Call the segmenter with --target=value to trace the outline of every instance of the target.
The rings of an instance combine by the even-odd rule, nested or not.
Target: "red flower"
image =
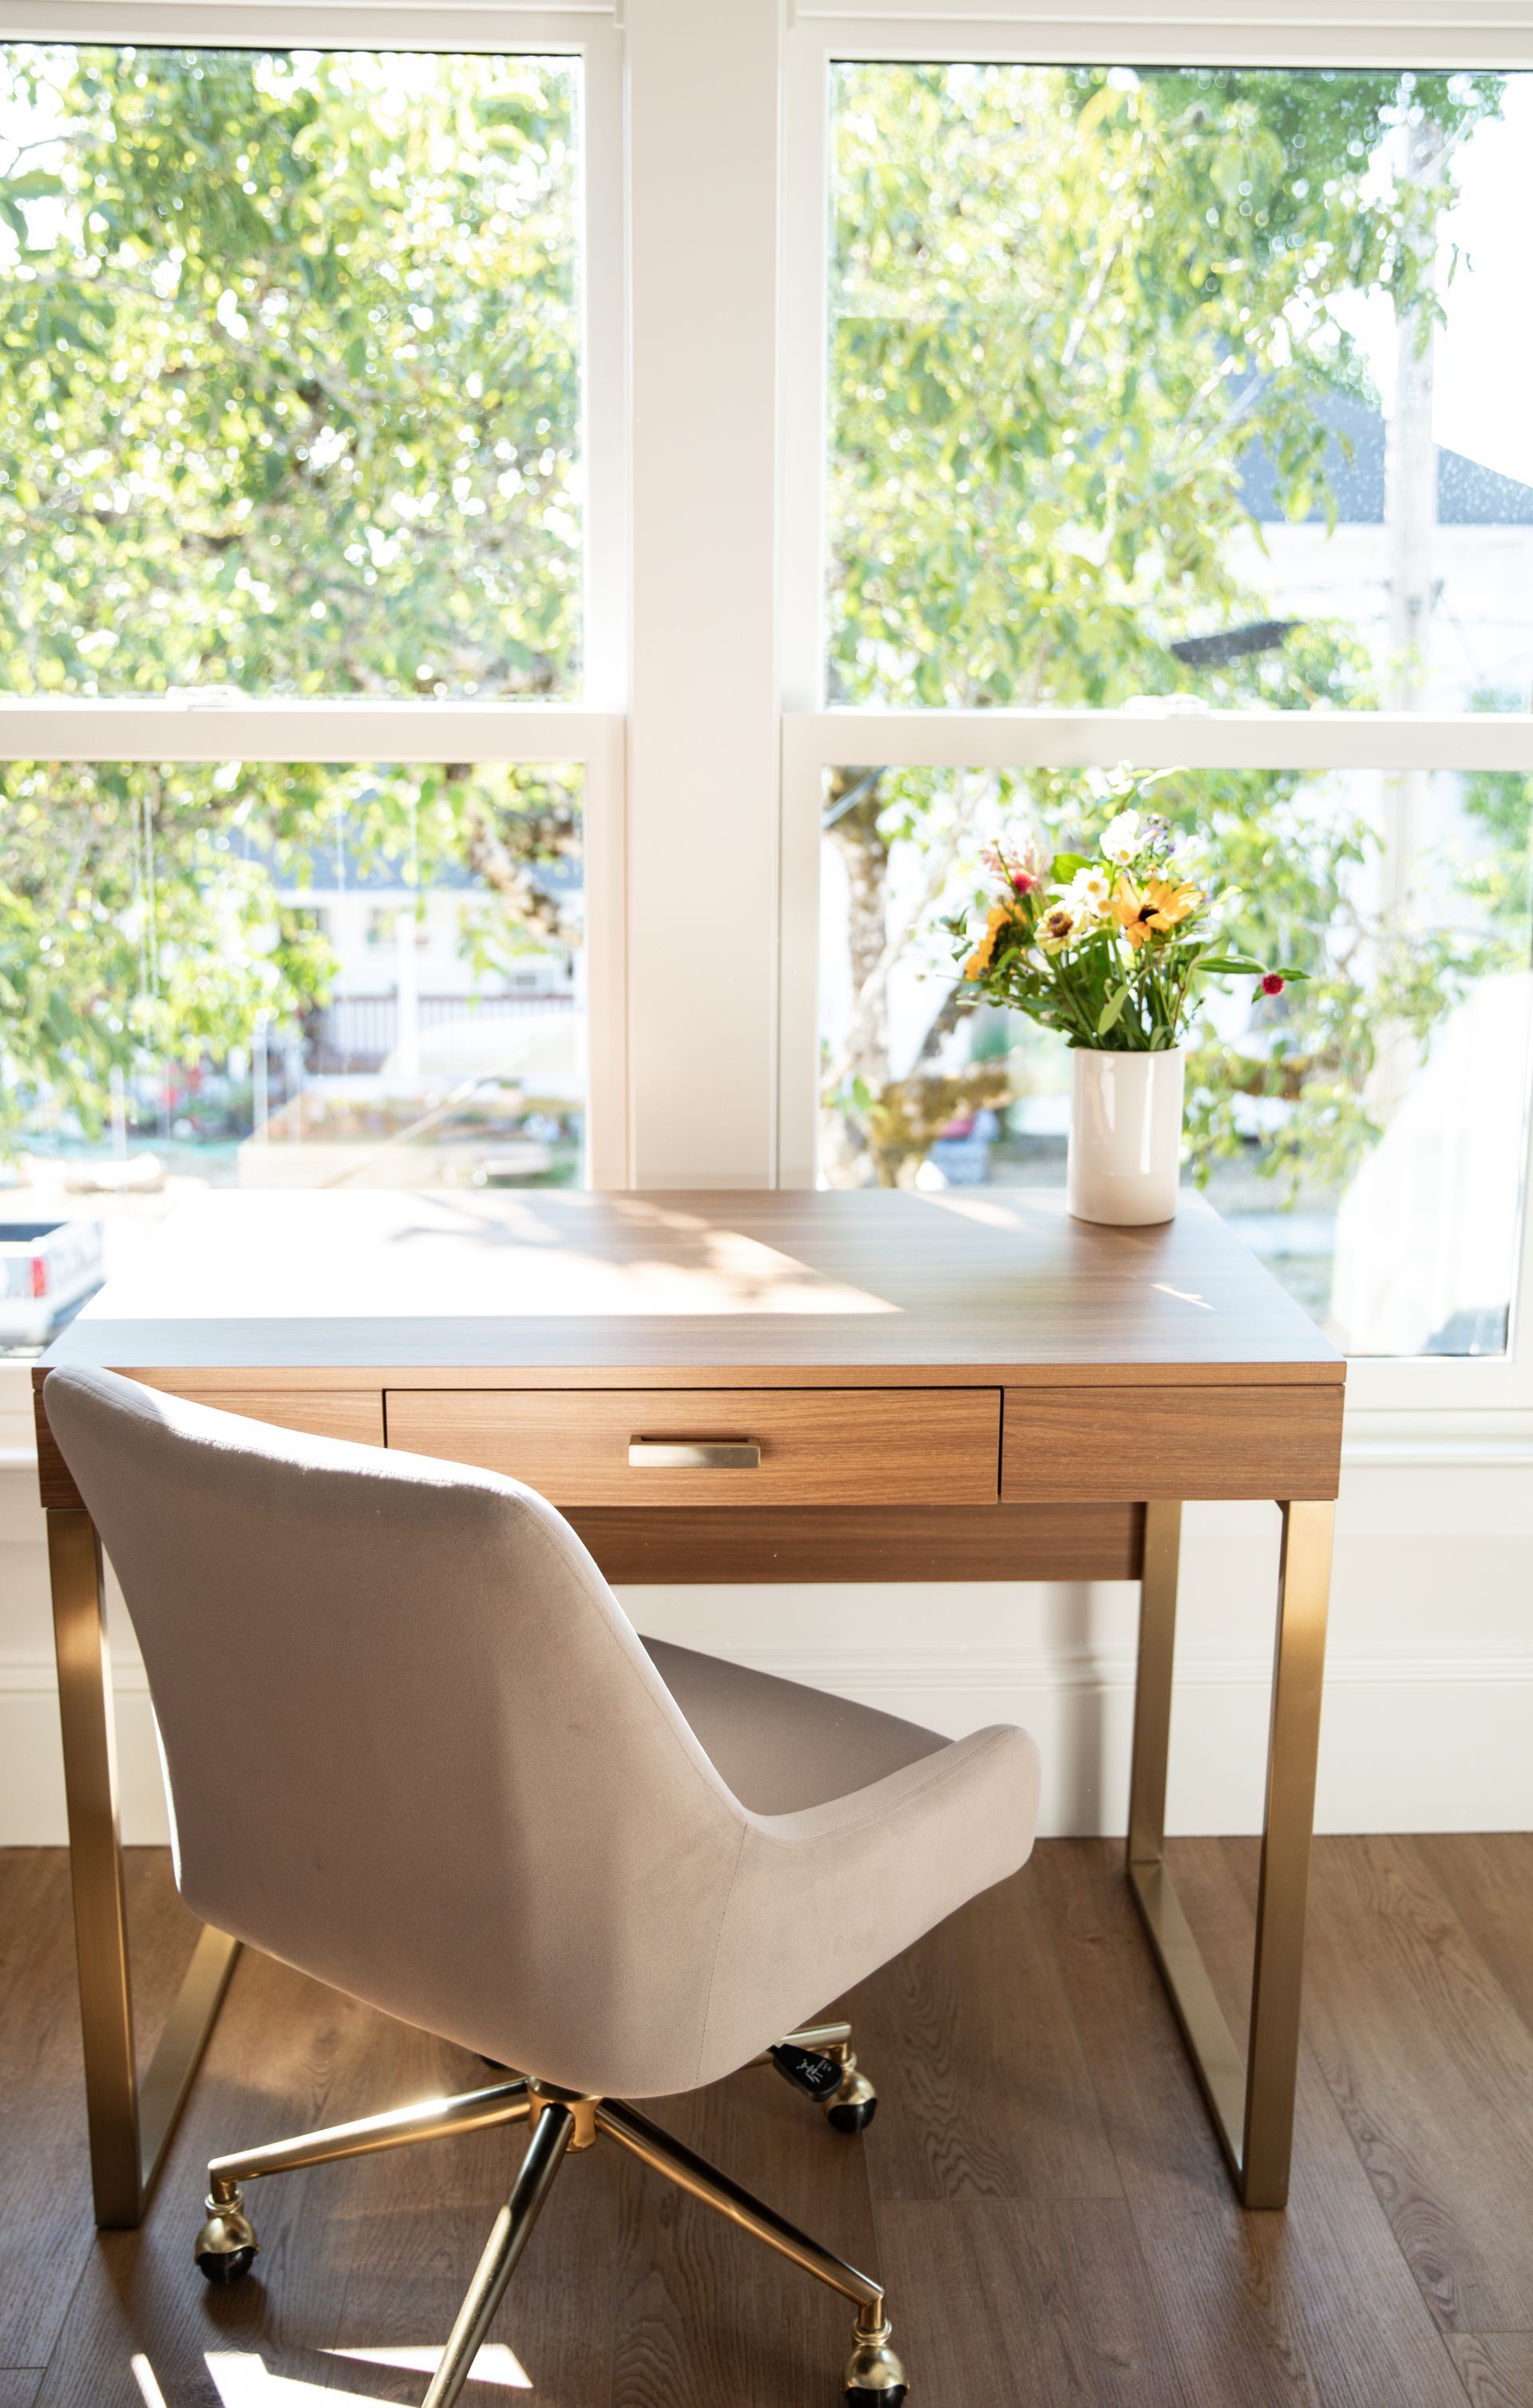
[[[1013,874],[1010,882],[1014,892],[1020,896],[1025,895],[1040,888],[1042,882],[1039,877],[1025,871],[1018,871]]]
[[[1259,983],[1259,991],[1262,995],[1270,996],[1282,993],[1285,982],[1282,976],[1274,972],[1269,972],[1262,977]]]

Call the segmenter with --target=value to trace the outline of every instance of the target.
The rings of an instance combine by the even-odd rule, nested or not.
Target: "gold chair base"
[[[669,2181],[852,2301],[857,2312],[843,2388],[847,2401],[899,2408],[909,2385],[891,2341],[883,2288],[623,2102],[571,2091],[535,2078],[516,2078],[472,2093],[427,2101],[341,2126],[222,2156],[209,2162],[207,2213],[193,2253],[200,2271],[216,2284],[241,2279],[260,2248],[245,2208],[242,2184],[265,2176],[489,2127],[525,2121],[532,2125],[528,2147],[506,2204],[497,2214],[423,2407],[450,2408],[458,2399],[566,2152],[584,2150],[606,2136]],[[789,2037],[795,2044],[835,2055],[872,2096],[852,2056],[850,2026],[819,2026]]]

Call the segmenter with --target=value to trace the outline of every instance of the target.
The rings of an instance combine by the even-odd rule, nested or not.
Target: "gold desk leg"
[[[119,2229],[136,2226],[232,1970],[238,1943],[221,1932],[204,1929],[140,2090],[137,2081],[119,1813],[115,1735],[101,1550],[94,1526],[84,1509],[52,1509],[47,1513],[93,2200],[97,2226]]]
[[[1141,1602],[1131,1760],[1128,1850],[1130,1863],[1159,1860],[1163,1850],[1169,1743],[1182,1514],[1181,1503],[1157,1501],[1146,1505],[1141,1570]]]
[[[1242,2197],[1249,2207],[1281,2207],[1287,2200],[1299,2041],[1305,1923],[1311,1856],[1335,1511],[1331,1502],[1295,1502],[1284,1505],[1276,1649],[1249,2040],[1249,2062],[1242,2154]]]
[[[1311,1851],[1334,1512],[1331,1502],[1284,1503],[1271,1722],[1248,2050],[1241,2057],[1163,1862],[1181,1506],[1156,1503],[1147,1507],[1127,1854],[1129,1882],[1243,2202],[1249,2208],[1282,2208],[1287,2200],[1298,2050],[1305,1914]]]

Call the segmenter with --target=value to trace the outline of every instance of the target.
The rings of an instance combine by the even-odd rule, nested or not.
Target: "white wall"
[[[1533,1828],[1533,1467],[1357,1466],[1347,1471],[1340,1508],[1318,1815],[1322,1830]],[[1045,1759],[1044,1831],[1121,1833],[1125,1823],[1136,1593],[1127,1584],[992,1584],[631,1589],[623,1600],[641,1628],[830,1687],[956,1735],[995,1720],[1020,1720],[1038,1736]],[[1170,1824],[1182,1832],[1259,1828],[1277,1535],[1276,1512],[1256,1506],[1199,1506],[1187,1511]],[[44,1543],[33,1471],[14,1462],[0,1471],[0,1844],[61,1842],[64,1830]],[[119,1610],[115,1641],[124,1832],[131,1842],[165,1837],[164,1808],[142,1672]]]

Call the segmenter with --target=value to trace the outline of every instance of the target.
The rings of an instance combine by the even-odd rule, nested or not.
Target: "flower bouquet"
[[[1263,995],[1273,996],[1302,972],[1258,963],[1223,948],[1214,924],[1214,901],[1193,869],[1189,848],[1164,818],[1125,804],[1103,829],[1096,853],[1060,852],[1049,861],[1035,836],[988,847],[983,859],[1001,889],[977,945],[963,916],[947,922],[970,996],[1021,1011],[1065,1036],[1074,1054],[1068,1170],[1068,1209],[1080,1219],[1124,1224],[1168,1221],[1176,1211],[1184,1075],[1183,1038],[1196,1012],[1202,980],[1251,975]]]

